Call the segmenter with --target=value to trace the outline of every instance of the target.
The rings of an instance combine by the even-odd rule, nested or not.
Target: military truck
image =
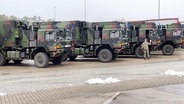
[[[181,47],[184,42],[184,31],[182,27],[181,29],[181,24],[175,23],[171,24],[168,24],[164,26],[162,26],[158,25],[158,29],[157,32],[159,39],[158,37],[158,42],[161,42],[154,48],[158,48],[161,49],[163,54],[166,55],[172,55],[174,52],[175,48],[177,48]]]
[[[34,60],[35,65],[40,68],[47,67],[50,61],[54,64],[60,64],[67,56],[71,51],[71,44],[65,44],[63,39],[62,41],[62,37],[57,27],[52,27],[51,24],[53,23],[35,23],[32,25],[25,24],[25,22],[12,20],[7,20],[9,21],[0,21],[0,66],[6,65],[11,59],[15,64],[19,64],[20,63],[24,60]]]
[[[75,60],[75,59],[78,55],[82,55],[85,57],[96,57],[98,58],[100,62],[109,62],[113,60],[117,57],[118,53],[122,48],[122,38],[121,40],[122,35],[120,25],[118,22],[99,22],[89,23],[82,21],[69,21],[67,27],[68,34],[71,34],[71,40],[72,40],[74,44],[74,48],[71,54],[68,56],[70,60]]]
[[[124,37],[127,37],[125,38],[124,38],[127,44],[125,44],[125,48],[123,52],[120,54],[134,54],[138,57],[143,57],[143,52],[140,46],[146,37],[147,38],[149,43],[151,39],[151,44],[149,47],[150,51],[161,50],[164,55],[172,55],[174,51],[174,49],[180,47],[184,42],[183,35],[184,37],[183,30],[180,24],[174,24],[160,25],[156,25],[156,24],[152,22],[148,23],[142,22],[130,23],[129,26],[128,31],[124,32]]]

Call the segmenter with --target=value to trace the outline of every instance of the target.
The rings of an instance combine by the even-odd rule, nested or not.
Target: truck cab
[[[174,53],[174,49],[180,47],[181,47],[181,46],[183,43],[183,29],[181,28],[181,24],[175,23],[171,23],[173,24],[159,25],[157,27],[157,31],[156,31],[158,35],[158,38],[157,39],[159,44],[155,47],[156,49],[161,50],[163,51],[161,52],[165,55],[172,55]]]

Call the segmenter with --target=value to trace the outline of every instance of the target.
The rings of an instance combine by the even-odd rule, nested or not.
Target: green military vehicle
[[[74,44],[74,48],[71,54],[68,56],[70,60],[75,60],[75,59],[78,55],[82,55],[85,57],[96,57],[98,58],[100,62],[109,62],[113,60],[117,57],[118,53],[122,48],[122,38],[121,40],[122,34],[120,26],[122,26],[117,22],[101,22],[89,23],[82,21],[70,21],[69,23],[68,21],[67,29],[65,29],[69,32],[65,35],[68,36],[67,34],[70,34],[71,38]]]
[[[9,20],[7,21],[0,21],[0,66],[2,66],[6,64],[11,60],[16,64],[20,63],[24,60],[34,60],[35,65],[40,68],[47,67],[50,61],[54,64],[60,64],[67,56],[71,51],[71,46],[70,44],[66,44],[64,40],[62,40],[62,37],[57,27],[53,27],[51,23],[34,23],[34,25],[30,26],[21,21]]]
[[[177,48],[181,47],[181,46],[184,42],[184,31],[182,27],[181,29],[181,24],[175,23],[171,24],[168,24],[163,26],[159,26],[158,24],[157,31],[158,37],[157,41],[159,44],[154,48],[162,50],[162,53],[165,55],[172,55],[174,52],[175,48]]]
[[[180,24],[176,24],[158,25],[154,24],[156,23],[151,22],[149,23],[140,22],[136,23],[130,23],[129,26],[128,31],[124,32],[124,38],[127,44],[125,44],[125,48],[123,52],[120,54],[134,54],[138,57],[143,57],[143,52],[140,46],[146,37],[150,43],[151,41],[151,45],[149,47],[150,51],[162,50],[163,54],[166,55],[172,55],[174,51],[174,49],[179,47],[184,43],[183,36],[184,34],[183,29],[182,29]]]

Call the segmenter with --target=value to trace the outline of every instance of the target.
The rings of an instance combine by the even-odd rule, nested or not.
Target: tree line
[[[19,20],[31,22],[41,22],[46,21],[50,21],[54,20],[52,19],[45,20],[40,17],[41,16],[37,16],[29,17],[25,16],[21,18],[19,18],[13,15],[9,16],[2,14],[0,14],[0,20]]]

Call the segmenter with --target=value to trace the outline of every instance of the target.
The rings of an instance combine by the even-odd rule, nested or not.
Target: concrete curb
[[[120,95],[120,92],[116,92],[113,96],[104,102],[103,104],[110,104],[114,99]]]

